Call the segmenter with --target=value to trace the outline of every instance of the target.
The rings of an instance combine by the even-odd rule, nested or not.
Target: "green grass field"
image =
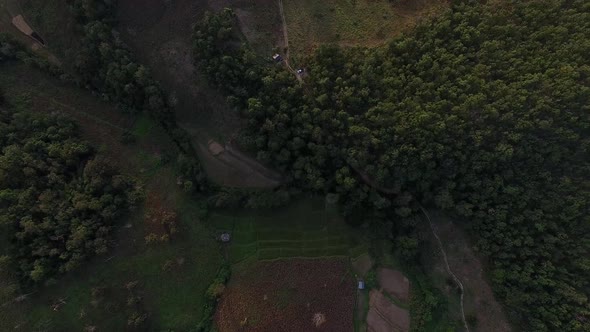
[[[284,0],[284,8],[288,27],[290,48],[294,55],[305,54],[322,44],[328,44],[332,43],[344,46],[375,46],[383,43],[414,25],[416,21],[444,7],[444,1],[436,0],[401,1],[394,3],[388,0],[327,0],[323,1],[309,0]]]

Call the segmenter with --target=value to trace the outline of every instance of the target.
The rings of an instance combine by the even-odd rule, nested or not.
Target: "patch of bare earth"
[[[380,268],[377,275],[379,284],[381,286],[382,290],[388,293],[398,299],[405,302],[409,300],[410,284],[408,278],[399,271],[385,268]]]
[[[473,330],[485,332],[502,332],[511,330],[501,305],[497,302],[484,273],[481,261],[476,255],[466,235],[459,226],[439,212],[429,211],[430,216],[437,230],[439,236],[447,254],[449,265],[451,269],[463,283],[465,293],[464,298],[465,312],[466,316],[475,315],[476,319],[476,326],[470,326]],[[439,255],[434,263],[436,275],[448,276],[442,259]],[[455,289],[447,284],[441,287],[448,294],[456,293]]]
[[[410,318],[408,310],[401,308],[395,304],[379,291],[371,289],[369,303],[370,301],[370,308],[367,316],[368,332],[386,332],[409,331],[410,323]]]
[[[353,314],[355,290],[354,281],[348,271],[347,260],[327,259],[290,259],[286,260],[259,262],[245,270],[234,273],[219,303],[215,318],[217,329],[221,332],[252,331],[279,331],[283,332],[320,331],[346,332],[353,331]]]

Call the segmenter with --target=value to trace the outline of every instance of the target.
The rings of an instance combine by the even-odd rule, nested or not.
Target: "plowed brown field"
[[[348,270],[347,260],[337,259],[291,259],[258,263],[251,267],[232,276],[231,280],[219,304],[215,319],[219,332],[254,331],[280,331],[284,332],[321,331],[348,332],[353,330],[354,281]]]

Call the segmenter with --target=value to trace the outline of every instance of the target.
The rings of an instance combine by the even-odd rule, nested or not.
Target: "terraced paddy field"
[[[367,251],[367,244],[362,230],[350,228],[339,215],[335,208],[325,206],[323,199],[316,198],[300,201],[280,210],[264,212],[214,213],[208,221],[220,232],[229,232],[232,236],[231,242],[226,246],[226,255],[231,263],[252,262],[263,260],[269,260],[298,257],[304,258],[327,257],[357,257]]]
[[[327,206],[323,197],[298,201],[280,210],[263,212],[240,211],[233,213],[214,213],[208,220],[219,234],[227,231],[232,235],[231,242],[224,247],[226,257],[232,264],[232,277],[222,297],[215,317],[216,325],[219,331],[350,331],[354,330],[356,292],[355,276],[350,259],[368,253],[368,243],[364,230],[349,227],[334,207]]]

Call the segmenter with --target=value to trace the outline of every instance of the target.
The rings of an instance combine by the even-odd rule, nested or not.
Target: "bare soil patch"
[[[408,278],[404,276],[401,272],[394,270],[386,268],[380,268],[378,271],[378,281],[383,290],[402,301],[408,301],[409,299],[410,284]]]
[[[368,331],[373,332],[409,331],[410,323],[410,318],[408,310],[399,307],[393,303],[380,292],[376,290],[372,290],[370,293],[370,309],[367,317]]]
[[[273,261],[259,262],[249,268],[235,273],[220,301],[215,319],[219,332],[254,331],[280,331],[284,332],[319,331],[327,331],[342,332],[353,331],[355,284],[350,274],[346,260],[326,259],[293,259]]]
[[[22,15],[19,14],[12,19],[12,24],[24,34],[29,36],[33,34],[33,30],[24,19]]]

